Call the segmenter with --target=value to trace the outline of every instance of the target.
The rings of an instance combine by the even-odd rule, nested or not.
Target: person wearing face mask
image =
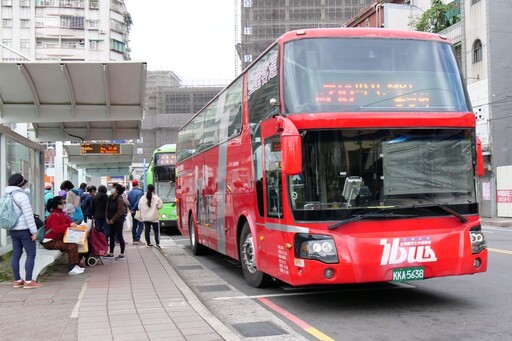
[[[66,243],[63,241],[64,235],[68,227],[75,227],[77,226],[65,212],[63,211],[65,206],[64,200],[59,196],[55,196],[54,198],[49,200],[47,208],[51,213],[46,221],[45,227],[46,235],[42,242],[43,248],[50,250],[59,250],[68,254],[68,275],[78,275],[83,273],[84,269],[79,266],[80,258],[77,244],[73,243]]]
[[[15,173],[10,176],[8,180],[8,185],[4,192],[12,196],[14,211],[19,218],[13,228],[9,230],[13,247],[13,252],[11,261],[11,265],[14,277],[13,288],[24,288],[29,289],[38,288],[43,286],[32,278],[35,261],[36,251],[36,243],[35,238],[37,234],[37,229],[29,196],[26,191],[28,182],[21,173]],[[25,263],[25,280],[20,277],[20,260],[23,253],[24,249],[27,255]]]

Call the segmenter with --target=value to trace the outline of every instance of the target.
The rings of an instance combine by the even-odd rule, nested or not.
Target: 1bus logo
[[[412,263],[433,262],[438,260],[434,251],[431,247],[431,237],[420,237],[418,238],[393,238],[390,244],[387,239],[381,239],[379,243],[384,246],[380,265],[399,264],[405,262]]]

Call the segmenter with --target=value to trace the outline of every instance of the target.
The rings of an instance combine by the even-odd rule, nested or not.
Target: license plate
[[[416,267],[409,267],[393,269],[392,278],[392,280],[398,282],[416,280],[423,280],[424,278],[424,267],[422,266],[418,266]]]

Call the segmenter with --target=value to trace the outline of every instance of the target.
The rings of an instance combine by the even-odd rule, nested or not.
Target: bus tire
[[[194,225],[192,216],[190,216],[189,219],[189,230],[190,244],[192,252],[195,255],[200,255],[204,254],[205,250],[205,247],[198,242],[198,237],[196,232],[197,232]]]
[[[247,222],[246,221],[242,229],[240,241],[239,246],[239,253],[240,261],[243,273],[245,278],[247,282],[251,287],[260,288],[266,286],[270,281],[270,277],[266,274],[258,270],[256,267],[255,246],[253,237]]]

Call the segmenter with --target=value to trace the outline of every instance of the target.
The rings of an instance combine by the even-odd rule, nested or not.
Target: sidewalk
[[[485,227],[485,225],[499,227],[511,227],[512,229],[512,218],[481,218],[481,222]]]
[[[104,265],[99,264],[93,267],[87,267],[83,275],[69,276],[66,270],[67,265],[60,263],[54,273],[39,278],[44,286],[38,289],[13,289],[10,281],[0,284],[0,339],[5,341],[40,340],[116,341],[121,340],[236,340],[240,338],[236,335],[207,310],[176,273],[158,249],[126,244],[126,260],[103,259]],[[125,233],[125,240],[131,240],[129,233]],[[116,244],[115,255],[120,251]]]

